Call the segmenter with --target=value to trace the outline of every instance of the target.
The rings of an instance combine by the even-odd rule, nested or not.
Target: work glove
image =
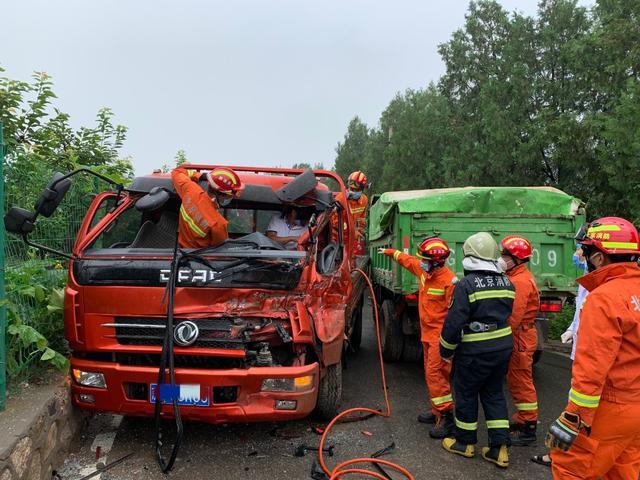
[[[385,249],[384,247],[380,247],[377,249],[377,253],[382,254],[384,254]]]
[[[569,331],[565,331],[561,336],[561,340],[563,344],[573,343],[573,333]]]
[[[545,446],[550,449],[558,448],[566,451],[570,449],[580,432],[580,430],[584,428],[588,436],[591,432],[591,427],[583,423],[579,415],[564,411],[560,416],[550,427],[545,440]]]

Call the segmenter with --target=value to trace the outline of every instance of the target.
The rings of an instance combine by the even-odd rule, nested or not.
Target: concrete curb
[[[10,436],[0,450],[0,480],[50,480],[53,471],[62,465],[72,441],[86,423],[87,415],[77,411],[72,406],[68,381],[66,379],[57,383],[31,405],[27,412],[22,412],[18,427],[15,431],[2,434]],[[10,403],[6,411],[1,415],[13,415]]]

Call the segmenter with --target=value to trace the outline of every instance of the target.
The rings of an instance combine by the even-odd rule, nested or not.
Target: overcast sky
[[[139,175],[172,161],[178,149],[184,149],[190,161],[217,164],[289,166],[297,162],[333,164],[336,144],[343,138],[349,120],[357,114],[372,127],[394,94],[406,88],[421,88],[444,73],[436,45],[448,40],[452,32],[463,25],[467,0],[430,1],[426,0],[236,0],[218,1],[100,0],[19,0],[3,2],[0,35],[0,64],[11,78],[28,79],[33,70],[46,71],[54,78],[58,108],[69,113],[75,126],[91,124],[99,107],[112,107],[117,121],[130,129],[123,153],[132,157]],[[504,8],[534,15],[538,0],[502,0]]]

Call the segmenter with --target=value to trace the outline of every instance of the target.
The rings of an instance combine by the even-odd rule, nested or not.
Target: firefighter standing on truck
[[[512,312],[515,291],[509,279],[502,273],[497,261],[501,251],[490,233],[480,232],[468,238],[463,245],[464,258],[462,264],[466,275],[456,285],[452,301],[444,323],[440,340],[440,353],[442,358],[454,361],[453,385],[455,404],[455,427],[453,437],[444,438],[442,445],[446,451],[470,458],[474,456],[478,424],[478,396],[482,403],[488,430],[489,446],[482,449],[482,458],[504,468],[508,466],[509,425],[507,405],[503,389],[503,385],[513,347],[513,340],[508,320]]]
[[[450,254],[450,249],[445,241],[437,237],[433,237],[423,240],[417,250],[417,258],[393,249],[380,248],[378,252],[391,257],[419,279],[419,313],[422,347],[423,345],[425,378],[431,403],[431,413],[418,416],[418,421],[425,423],[435,423],[435,427],[428,433],[434,438],[443,438],[451,433],[453,428],[453,403],[449,380],[451,364],[443,361],[439,352],[439,339],[442,327],[457,279],[455,275],[444,263]]]
[[[361,255],[365,253],[365,239],[366,219],[368,207],[368,198],[364,191],[368,184],[367,176],[362,171],[354,171],[349,175],[347,183],[347,192],[346,197],[349,213],[354,221],[356,232],[356,238],[354,241],[355,255]],[[333,237],[337,239],[337,215],[332,217]],[[337,202],[345,199],[341,192],[336,197]],[[347,227],[347,223],[343,220],[343,230],[346,231]]]
[[[534,277],[527,267],[532,254],[532,246],[528,239],[519,235],[511,235],[504,238],[501,243],[502,255],[499,260],[500,267],[507,275],[514,287],[516,294],[509,323],[512,329],[513,341],[513,350],[507,376],[508,385],[517,411],[512,418],[513,422],[510,426],[512,446],[526,446],[536,441],[536,434],[538,415],[537,395],[532,376],[533,356],[537,347],[537,332],[535,323],[540,304],[539,292]]]
[[[577,280],[589,291],[580,315],[579,338],[572,370],[572,379],[568,403],[565,410],[551,426],[545,444],[551,448],[553,479],[611,479],[638,480],[640,471],[640,269],[637,262],[640,252],[638,231],[629,221],[616,217],[605,217],[584,226],[575,238],[582,246],[589,273]]]
[[[233,170],[225,167],[217,167],[205,173],[195,170],[189,170],[182,165],[172,171],[171,176],[175,189],[182,201],[179,214],[178,238],[180,247],[185,248],[200,248],[217,245],[223,242],[228,238],[227,221],[219,212],[219,208],[228,205],[238,193],[241,187],[241,180]],[[205,179],[208,192],[203,189],[198,182]]]

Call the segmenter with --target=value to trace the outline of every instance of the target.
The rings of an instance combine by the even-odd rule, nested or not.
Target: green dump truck
[[[447,241],[452,251],[447,265],[462,278],[462,244],[471,235],[482,230],[493,234],[498,242],[506,235],[519,233],[530,239],[534,248],[529,267],[535,276],[541,295],[541,305],[538,317],[538,359],[547,341],[548,313],[560,311],[565,301],[573,297],[577,290],[576,278],[579,274],[571,259],[575,248],[573,237],[584,220],[584,204],[576,198],[550,187],[467,187],[459,188],[388,192],[374,199],[370,209],[368,229],[372,276],[381,313],[380,320],[384,358],[388,361],[417,361],[421,354],[417,300],[418,285],[416,277],[386,256],[376,253],[379,247],[398,249],[406,253],[415,254],[419,242],[427,236],[437,235]]]

